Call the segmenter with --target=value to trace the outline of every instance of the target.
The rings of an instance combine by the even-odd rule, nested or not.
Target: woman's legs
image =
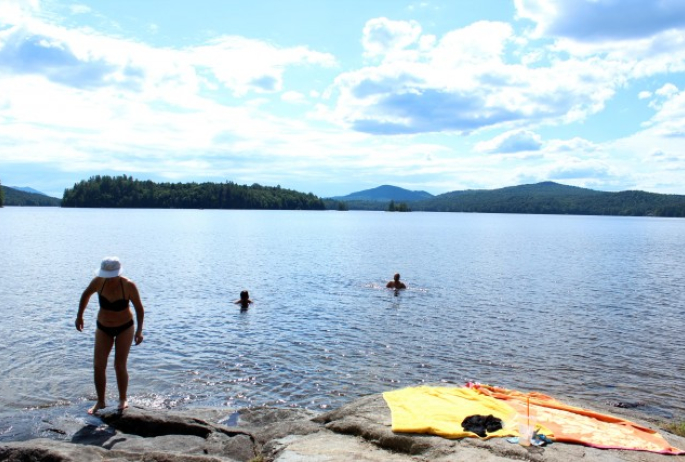
[[[132,326],[117,336],[115,340],[115,355],[114,364],[118,388],[119,394],[119,404],[118,408],[123,410],[128,407],[127,400],[127,391],[129,378],[127,370],[127,362],[135,331],[133,326]]]
[[[99,329],[96,329],[95,337],[94,358],[93,364],[94,368],[94,379],[97,397],[97,402],[87,413],[92,414],[97,411],[106,407],[105,395],[106,387],[106,370],[109,354],[114,343],[114,339]]]

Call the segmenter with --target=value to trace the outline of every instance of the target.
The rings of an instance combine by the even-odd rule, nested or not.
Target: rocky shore
[[[123,412],[105,411],[100,415],[102,422],[100,426],[88,425],[78,428],[53,428],[58,439],[38,439],[0,444],[0,461],[38,461],[73,462],[98,461],[195,462],[244,461],[259,462],[382,461],[386,462],[415,461],[447,462],[470,461],[502,461],[517,460],[566,462],[576,460],[591,462],[685,460],[685,456],[669,456],[646,452],[596,449],[578,445],[557,443],[542,447],[523,447],[500,438],[485,440],[474,438],[450,440],[434,436],[393,433],[391,429],[391,413],[382,396],[378,394],[361,398],[336,410],[321,414],[301,410],[263,408],[234,411],[229,409],[209,409],[186,411],[165,411],[130,408]],[[654,424],[641,419],[634,413],[621,408],[621,416],[656,430]],[[685,439],[659,430],[672,446],[685,448]],[[617,409],[595,409],[617,415]]]

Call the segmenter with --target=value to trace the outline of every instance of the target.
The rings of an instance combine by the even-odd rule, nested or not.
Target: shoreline
[[[500,461],[516,460],[565,461],[582,458],[589,462],[606,462],[620,460],[655,462],[681,456],[666,455],[650,452],[592,448],[586,446],[556,442],[546,447],[528,448],[507,442],[504,438],[481,439],[477,438],[448,439],[432,435],[395,433],[391,430],[392,416],[382,394],[373,394],[355,399],[337,409],[321,412],[302,409],[256,408],[252,409],[202,408],[179,410],[146,410],[134,406],[122,412],[107,410],[84,425],[56,421],[51,423],[54,438],[37,438],[19,442],[0,443],[0,460],[49,460],[80,461],[99,459],[179,461],[183,460],[210,461],[232,461],[239,460],[261,462],[282,460],[315,461],[325,460],[344,461],[432,461],[477,460]],[[609,405],[594,405],[560,397],[565,403],[626,419],[657,431],[672,445],[681,449],[685,448],[685,438],[674,435],[656,426],[658,419],[650,419],[634,409],[613,408]]]

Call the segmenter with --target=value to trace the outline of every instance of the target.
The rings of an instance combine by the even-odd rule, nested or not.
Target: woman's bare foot
[[[118,409],[119,411],[123,411],[124,409],[128,408],[128,404],[127,400],[120,400],[119,403]]]
[[[97,413],[96,412],[105,408],[106,408],[106,403],[101,403],[99,402],[97,403],[87,411],[89,415],[93,415]]]

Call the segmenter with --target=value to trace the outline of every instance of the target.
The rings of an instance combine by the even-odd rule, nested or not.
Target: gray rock
[[[0,445],[0,461],[36,461],[83,462],[87,461],[152,462],[209,462],[262,461],[294,462],[425,461],[438,462],[481,461],[491,462],[519,460],[562,462],[581,459],[588,462],[636,461],[645,462],[673,461],[674,457],[644,452],[596,449],[578,445],[557,443],[541,448],[525,448],[500,438],[485,440],[474,438],[451,440],[429,435],[397,434],[391,431],[391,412],[380,394],[361,398],[338,409],[322,414],[302,410],[261,408],[236,411],[227,409],[196,409],[188,411],[158,411],[130,408],[123,412],[103,412],[100,416],[104,425],[85,424],[80,428],[65,425],[54,432],[60,439],[38,439]],[[685,448],[685,439],[660,430],[661,434],[675,447]],[[630,419],[644,426],[655,428],[631,412]]]

